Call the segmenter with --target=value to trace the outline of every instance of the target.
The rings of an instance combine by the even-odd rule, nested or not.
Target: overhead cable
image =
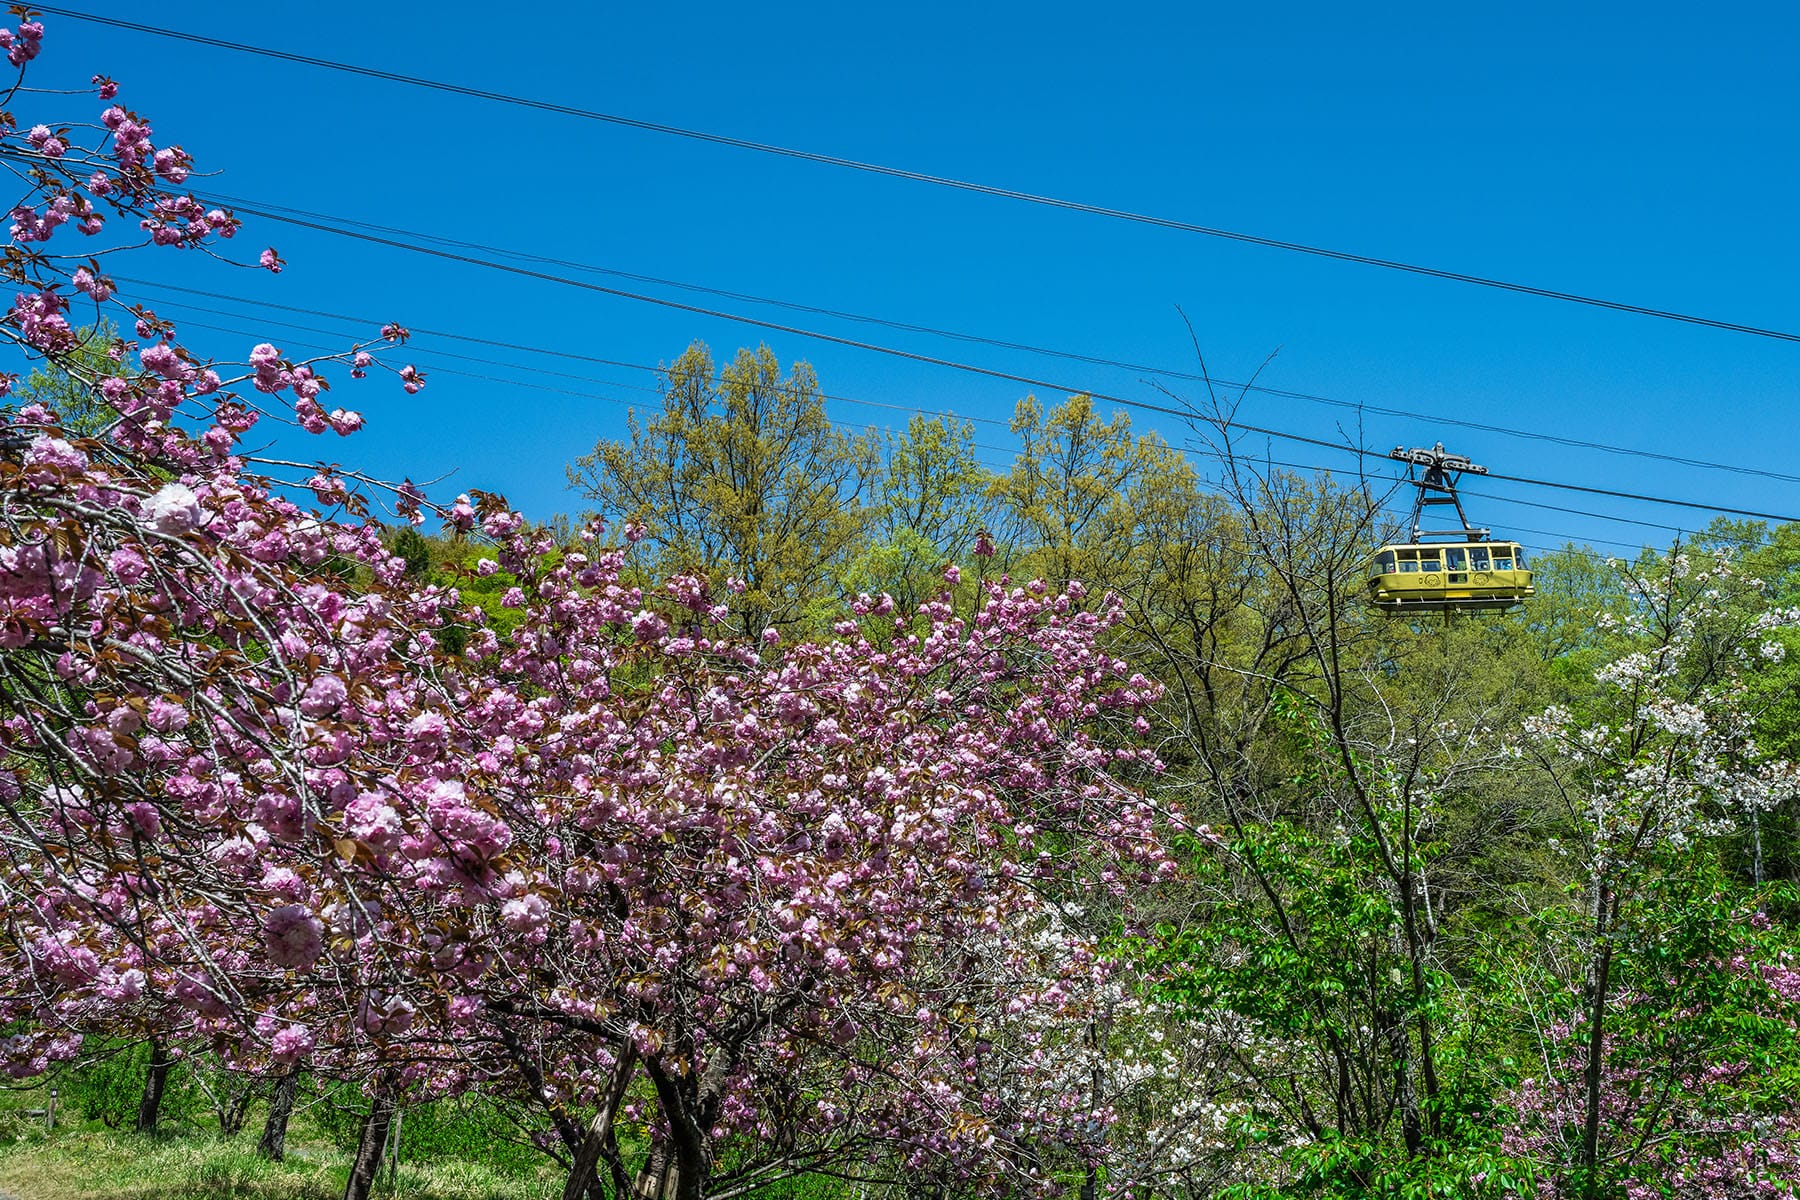
[[[627,406],[630,402],[602,393],[576,390],[529,382],[503,376],[492,376],[434,364],[422,358],[418,361],[438,373],[511,387],[516,387]],[[1567,507],[1543,504],[1518,498],[1485,493],[1486,498],[1498,503],[1527,506],[1596,519],[1638,525],[1683,535],[1694,532],[1682,528]],[[1508,533],[1532,534],[1565,539],[1565,547],[1535,546],[1540,550],[1581,553],[1576,547],[1576,541],[1590,544],[1595,542],[1644,550],[1648,544],[1587,536],[1580,538],[1568,533],[1507,524]],[[259,337],[257,331],[196,321],[183,321],[185,326],[244,337]],[[1289,469],[1332,474],[1332,469],[1319,464],[1259,458],[1258,462]],[[931,412],[907,406],[853,399],[848,397],[823,395],[820,398],[858,404],[878,404],[883,407],[918,413]],[[1017,454],[1016,449],[971,442],[971,448],[1006,456]],[[323,344],[287,342],[292,347],[312,350],[322,354],[332,354],[332,347]],[[287,327],[327,336],[338,336],[335,331],[292,325]],[[833,419],[830,424],[847,432],[858,432],[856,426]],[[982,465],[998,473],[1004,473],[1003,463],[985,460]],[[1748,546],[1757,544],[1755,540],[1719,535],[1724,536],[1725,540]],[[456,355],[434,348],[426,352],[469,361],[469,356]],[[320,315],[355,323],[357,319],[321,311]],[[222,316],[241,317],[246,314],[234,314],[220,310],[202,309]],[[1599,558],[1609,557],[1590,551],[1584,556]],[[645,390],[638,385],[612,385]],[[517,364],[494,364],[516,368]],[[198,306],[173,305],[178,308]],[[1404,483],[1390,479],[1390,483]]]
[[[292,216],[529,262],[808,314],[1103,367],[1206,384],[1220,388],[1376,414],[1419,420],[1551,444],[1798,483],[1800,475],[1739,464],[1713,461],[1443,415],[1352,401],[1245,381],[1236,381],[1186,370],[1128,361],[976,334],[634,272],[449,237],[209,191],[207,198],[220,204],[252,211]]]
[[[1698,458],[1455,417],[1343,399],[1172,368],[1064,350],[627,271],[345,217],[207,191],[206,199],[255,215],[333,232],[370,231],[421,242],[486,252],[509,258],[795,311],[1093,365],[1194,382],[1226,390],[1308,402],[1359,412],[1406,418],[1569,447],[1800,484],[1800,474]],[[637,369],[655,368],[570,352],[476,337],[417,329],[467,341],[528,352]],[[333,314],[201,290],[157,284],[168,289],[218,299],[235,300],[314,315]],[[15,150],[4,152],[5,157],[43,158]],[[119,275],[121,282],[146,282]]]
[[[1752,325],[1303,243],[1198,224],[1188,221],[790,147],[418,76],[132,21],[91,12],[39,4],[37,11],[128,30],[322,69],[701,142],[1100,217],[1524,295],[1798,344],[1800,333]]]
[[[266,219],[371,243],[683,312],[1001,380],[1031,387],[1084,395],[1121,406],[1248,433],[1279,438],[1365,456],[1385,458],[1386,454],[1340,442],[1307,436],[1233,420],[1209,418],[1188,407],[1179,408],[907,350],[637,292],[443,248],[415,243],[370,232],[256,210],[240,210]],[[1491,472],[1485,478],[1786,523],[1800,518],[1727,506]]]
[[[1684,527],[1522,499],[1490,492],[1471,492],[1463,487],[1464,494],[1480,495],[1497,503],[1515,505],[1681,534],[1691,532]],[[424,352],[451,359],[611,387],[658,394],[662,389],[642,384],[630,384],[455,353],[433,346]],[[915,415],[1008,425],[1003,419],[965,416],[956,412],[820,392],[821,400],[893,410]],[[631,403],[609,395],[533,383],[507,377],[488,375],[437,365],[433,369],[449,375],[619,404]],[[309,314],[354,325],[375,323],[369,319],[315,309],[302,309],[183,287],[133,280],[148,287]],[[177,301],[157,301],[160,307],[246,320],[248,314]],[[352,336],[345,332],[259,317],[254,318],[269,325],[331,337]],[[248,337],[260,336],[253,331],[184,320],[184,325]],[[663,374],[667,368],[600,358],[606,364]],[[1017,450],[983,443],[970,443],[975,448],[1003,455],[1014,455]],[[1316,465],[1270,460],[1276,465],[1308,470],[1330,470]],[[460,341],[460,335],[415,329],[413,333]],[[834,420],[832,424],[851,433],[857,430],[851,423]],[[1524,530],[1554,536],[1564,536],[1551,530]],[[314,344],[308,348],[328,353],[328,347]],[[512,345],[513,349],[535,351],[535,347]]]

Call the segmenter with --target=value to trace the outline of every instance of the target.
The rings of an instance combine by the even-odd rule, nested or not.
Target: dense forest
[[[238,365],[204,358],[90,258],[61,259],[37,244],[113,217],[159,246],[208,247],[239,222],[179,191],[190,164],[116,104],[81,143],[66,127],[30,126],[31,182],[4,266],[21,293],[0,328],[34,372],[8,381],[0,492],[0,1063],[18,1090],[151,1135],[178,1104],[279,1160],[296,1111],[342,1138],[348,1200],[370,1196],[385,1149],[460,1119],[489,1158],[550,1164],[563,1200],[1036,1196],[1190,1200],[1359,1196],[1612,1198],[1791,1196],[1800,1177],[1800,967],[1795,966],[1800,529],[1728,523],[1621,560],[1574,546],[1533,558],[1537,596],[1510,613],[1390,616],[1365,601],[1371,552],[1397,534],[1395,482],[1281,468],[1232,424],[1229,397],[1195,396],[1177,446],[1084,396],[1020,399],[998,464],[964,420],[920,414],[894,432],[841,427],[812,371],[760,347],[720,364],[696,344],[666,368],[660,400],[566,469],[581,517],[536,522],[490,491],[450,497],[253,447],[257,422],[352,435],[364,417],[327,401],[327,373],[422,388],[396,324],[339,354],[299,360],[264,342]],[[7,45],[22,68],[43,32],[27,19]]]

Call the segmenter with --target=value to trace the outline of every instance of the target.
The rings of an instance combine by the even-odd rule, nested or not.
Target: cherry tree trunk
[[[250,1105],[254,1097],[254,1084],[248,1080],[234,1086],[235,1080],[227,1084],[216,1111],[223,1136],[234,1138],[241,1132],[246,1121]]]
[[[173,1060],[167,1057],[161,1039],[151,1038],[149,1064],[135,1127],[139,1133],[155,1132],[161,1104],[166,1089],[167,1079]]]
[[[653,1146],[649,1156],[633,1181],[632,1200],[704,1200],[710,1180],[711,1170],[710,1146],[689,1140],[688,1144],[660,1142]]]
[[[654,1144],[649,1155],[634,1179],[632,1193],[634,1200],[676,1200],[681,1179],[681,1173],[675,1156],[665,1141]]]
[[[384,1072],[377,1083],[369,1112],[363,1123],[358,1145],[343,1200],[369,1200],[387,1141],[396,1106],[397,1073],[390,1069]]]
[[[604,1200],[604,1191],[597,1176],[597,1167],[604,1153],[611,1160],[616,1158],[613,1129],[614,1115],[635,1070],[636,1059],[634,1046],[628,1041],[614,1069],[609,1089],[574,1155],[561,1200]]]
[[[283,1161],[287,1126],[294,1106],[299,1072],[297,1067],[288,1071],[277,1079],[270,1098],[267,1117],[257,1147],[257,1155],[274,1162]]]

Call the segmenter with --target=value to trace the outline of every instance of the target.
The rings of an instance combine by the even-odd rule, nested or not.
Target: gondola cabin
[[[1505,609],[1519,604],[1534,595],[1534,587],[1521,546],[1511,542],[1467,541],[1386,545],[1374,556],[1368,585],[1370,600],[1375,606],[1388,612]]]

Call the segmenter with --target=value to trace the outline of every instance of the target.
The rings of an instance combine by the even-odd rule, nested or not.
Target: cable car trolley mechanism
[[[1488,470],[1464,456],[1448,453],[1440,442],[1430,449],[1395,447],[1389,457],[1408,464],[1408,479],[1417,489],[1411,515],[1411,542],[1382,546],[1372,559],[1368,584],[1369,598],[1376,607],[1391,614],[1419,611],[1502,610],[1516,606],[1536,592],[1520,546],[1515,542],[1490,540],[1490,530],[1470,526],[1457,494],[1457,480],[1465,473],[1484,475]],[[1453,508],[1460,529],[1423,529],[1425,512],[1445,506]]]

